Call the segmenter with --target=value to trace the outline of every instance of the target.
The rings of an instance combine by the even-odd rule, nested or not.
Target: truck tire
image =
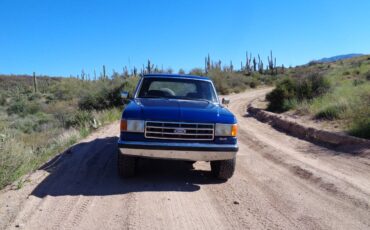
[[[232,177],[234,173],[235,169],[236,162],[236,158],[234,158],[230,160],[210,161],[211,167],[211,171],[214,176],[219,179],[226,180]]]
[[[131,177],[135,175],[136,165],[136,158],[132,156],[122,155],[118,150],[118,173],[121,178],[127,178]]]

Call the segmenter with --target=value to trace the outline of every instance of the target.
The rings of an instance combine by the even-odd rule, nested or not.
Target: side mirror
[[[121,99],[124,104],[126,100],[129,99],[129,93],[126,91],[122,91],[120,95],[121,95]]]
[[[224,105],[228,106],[230,102],[230,99],[224,98],[223,97],[221,103]]]

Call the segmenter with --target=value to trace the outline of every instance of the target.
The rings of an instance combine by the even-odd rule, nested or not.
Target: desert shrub
[[[312,85],[312,95],[307,96],[304,98],[308,99],[312,99],[312,98],[320,96],[326,93],[327,93],[331,86],[329,80],[320,74],[315,73],[317,74],[312,74],[307,77],[308,81],[310,81]]]
[[[28,99],[29,101],[33,101],[41,99],[43,95],[41,93],[37,92],[35,93],[33,93],[29,94]]]
[[[87,81],[84,86],[83,84],[85,84],[81,81],[77,79],[63,79],[60,83],[55,85],[51,86],[49,92],[53,95],[53,99],[58,100],[71,100],[76,97],[79,97],[81,93],[83,93],[86,89]]]
[[[50,103],[56,99],[54,95],[52,94],[45,94],[45,99],[46,103]]]
[[[298,103],[296,99],[287,99],[283,101],[282,110],[285,111],[286,111],[296,108],[296,107]]]
[[[256,88],[259,83],[257,77],[247,76],[241,73],[233,72],[228,72],[222,71],[218,69],[213,69],[209,71],[208,76],[212,79],[215,86],[216,90],[219,94],[228,94],[233,92],[238,93],[236,92],[241,92],[245,90],[249,87],[252,81],[254,85]]]
[[[95,118],[96,116],[97,121],[100,125],[115,121],[119,119],[120,119],[122,113],[122,109],[120,108],[113,108],[113,109],[96,112],[94,115]]]
[[[338,119],[342,113],[344,113],[347,108],[346,105],[342,104],[330,104],[319,111],[315,116],[316,119],[320,119],[331,120]]]
[[[20,114],[24,113],[25,109],[25,100],[21,99],[17,100],[16,100],[11,103],[7,109],[7,113],[10,115],[13,114]]]
[[[300,101],[308,99],[312,99],[321,95],[327,92],[330,88],[330,83],[327,78],[325,78],[320,74],[316,73],[312,73],[307,76],[300,78],[296,82],[296,92],[297,96]]]
[[[291,100],[295,98],[296,96],[296,82],[294,79],[290,78],[285,78],[278,83],[276,87],[273,91],[266,95],[266,99],[269,101],[268,110],[278,112],[282,112],[287,110],[284,110],[284,106],[285,100]]]
[[[353,108],[350,109],[353,111],[351,118],[352,117],[349,129],[349,133],[352,135],[359,137],[370,139],[370,91],[368,90],[362,93],[360,97],[359,104],[358,104]]]
[[[360,70],[353,70],[352,74],[353,72],[353,75],[359,75],[360,74]]]
[[[278,82],[276,88],[265,97],[269,101],[268,110],[276,112],[283,112],[295,107],[298,102],[305,100],[310,100],[323,94],[327,92],[330,88],[330,82],[325,78],[321,75],[316,73],[310,73],[309,75],[304,77],[298,78],[294,78],[288,77]]]
[[[128,91],[130,95],[133,95],[138,81],[139,79],[135,77],[130,77],[123,80],[120,78],[115,79],[112,81],[101,81],[91,86],[93,88],[85,92],[83,96],[80,99],[78,103],[80,109],[87,110],[101,110],[110,108],[120,106],[122,105],[122,101],[120,95],[121,91]]]
[[[85,110],[100,110],[109,108],[120,105],[121,103],[120,94],[122,87],[123,86],[119,86],[117,87],[103,87],[101,88],[97,91],[91,91],[87,94],[82,97],[79,102],[79,108]]]
[[[9,127],[14,129],[19,130],[23,133],[29,134],[35,132],[42,132],[48,130],[53,126],[52,121],[52,116],[49,115],[41,112],[37,112],[39,113],[33,115],[29,115],[25,117],[18,118],[17,122],[12,123]]]
[[[22,116],[25,116],[29,114],[34,114],[40,111],[41,108],[39,103],[34,101],[26,101],[25,99],[21,98],[20,98],[11,102],[11,103],[7,109],[7,113],[10,115],[15,114]]]
[[[78,128],[87,127],[93,122],[94,118],[91,112],[83,110],[79,110],[74,113],[69,115],[66,120],[66,126],[69,127],[73,127]]]
[[[370,117],[365,118],[364,116],[364,118],[357,120],[354,121],[351,125],[351,127],[349,131],[350,134],[358,137],[370,139]]]
[[[346,75],[350,75],[350,72],[348,71],[344,71],[343,73],[344,77]]]
[[[220,78],[213,78],[213,80],[216,90],[219,94],[226,95],[230,93],[231,92],[226,82],[224,81]]]
[[[4,94],[0,94],[0,105],[3,106],[6,104],[6,96]]]
[[[312,81],[306,78],[301,78],[297,80],[296,79],[294,88],[295,86],[296,95],[299,100],[303,100],[303,99],[307,98],[311,99],[313,94],[313,88]]]
[[[358,86],[365,83],[365,81],[361,79],[356,79],[353,81],[353,85],[356,86]]]
[[[369,71],[365,73],[365,76],[366,80],[370,81],[370,71]]]
[[[24,116],[28,114],[34,114],[38,113],[41,109],[40,104],[36,102],[32,102],[34,101],[30,102],[29,102],[25,104],[26,108],[25,106],[25,114],[22,115]]]
[[[35,120],[29,117],[27,117],[27,118],[19,120],[16,124],[15,122],[11,127],[21,131],[24,133],[30,134],[36,130],[37,124]]]
[[[191,75],[202,76],[204,75],[203,70],[204,69],[199,68],[195,68],[191,70],[190,70],[189,74]]]
[[[250,88],[256,88],[257,87],[259,83],[256,79],[252,79],[250,83],[249,84]]]

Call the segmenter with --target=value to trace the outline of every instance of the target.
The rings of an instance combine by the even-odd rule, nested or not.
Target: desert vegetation
[[[122,89],[133,92],[138,77],[127,77],[116,75],[109,78],[103,76],[96,80],[89,80],[78,78],[64,78],[41,76],[32,76],[0,76],[0,188],[12,182],[24,174],[35,169],[50,158],[100,126],[118,119],[123,106],[120,100],[120,93]]]
[[[240,68],[236,69],[232,61],[228,64],[222,64],[222,60],[212,60],[210,55],[206,56],[204,62],[204,68],[195,68],[190,70],[189,74],[210,77],[214,82],[217,92],[220,94],[226,95],[232,93],[238,93],[250,88],[255,88],[262,85],[273,85],[276,80],[284,76],[285,68],[283,64],[280,68],[276,64],[276,59],[271,51],[269,56],[267,58],[267,65],[264,65],[263,61],[259,55],[256,57],[246,51],[245,61],[240,63]]]
[[[330,63],[322,63],[312,62],[307,65],[294,68],[287,71],[285,77],[277,81],[276,88],[266,97],[269,102],[268,110],[276,112],[285,112],[293,109],[299,115],[310,115],[312,119],[324,121],[335,121],[343,130],[352,135],[365,138],[370,138],[370,56],[363,56]]]

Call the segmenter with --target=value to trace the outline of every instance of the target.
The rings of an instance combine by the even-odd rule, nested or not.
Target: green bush
[[[306,95],[305,99],[312,99],[312,98],[320,96],[328,92],[331,86],[330,81],[326,78],[320,74],[316,73],[309,75],[307,78],[308,81],[311,82],[312,88],[311,90],[312,94],[310,95]]]
[[[41,132],[45,131],[49,129],[54,125],[52,121],[52,116],[49,115],[41,112],[39,112],[33,115],[29,114],[28,116],[22,117],[17,119],[17,122],[12,123],[9,128],[11,128],[22,131],[24,133],[29,134],[35,132]]]
[[[370,71],[369,71],[365,73],[365,76],[366,80],[370,81]]]
[[[350,109],[353,111],[353,112],[351,121],[349,129],[349,133],[352,135],[359,137],[370,139],[370,91],[368,90],[364,92],[363,92],[360,97],[359,104],[356,104],[356,107]]]
[[[36,121],[31,118],[28,118],[20,120],[16,123],[13,124],[15,125],[10,127],[20,130],[24,133],[30,134],[31,133],[35,131],[37,127],[37,125]]]
[[[6,104],[6,96],[2,94],[0,94],[0,105],[3,106]]]
[[[350,134],[358,137],[370,139],[370,117],[363,117],[365,118],[355,120],[352,124],[349,131]]]
[[[100,110],[110,108],[117,106],[121,104],[120,91],[121,93],[122,86],[117,86],[119,87],[103,87],[97,91],[92,91],[81,98],[79,102],[79,108],[85,110]]]
[[[304,77],[297,78],[287,77],[277,83],[276,88],[265,97],[269,101],[268,110],[276,112],[283,112],[288,110],[294,108],[298,101],[310,100],[323,94],[327,92],[330,88],[330,82],[325,78],[321,75],[316,73],[311,73]]]
[[[282,110],[285,111],[286,111],[296,108],[297,104],[298,103],[296,99],[288,99],[287,101],[287,99],[283,101],[283,103]]]
[[[345,105],[341,104],[331,104],[319,111],[315,116],[316,119],[319,119],[332,120],[340,118],[340,115],[344,113],[347,108]]]
[[[359,75],[360,74],[360,70],[353,70],[352,74],[353,72],[353,75]]]
[[[120,95],[121,91],[128,91],[130,95],[133,95],[136,85],[139,79],[135,77],[125,78],[126,79],[118,78],[111,81],[99,81],[89,87],[93,88],[84,92],[78,103],[80,109],[85,110],[101,110],[108,109],[113,107],[122,106],[122,101]]]
[[[89,127],[92,122],[93,122],[94,118],[91,112],[82,110],[78,110],[73,114],[71,114],[67,117],[66,124],[67,127],[74,127],[76,128]]]
[[[256,88],[258,84],[258,81],[254,79],[249,83],[250,88]]]
[[[32,101],[27,101],[23,99],[18,99],[14,101],[13,101],[7,109],[7,112],[9,115],[16,114],[21,116],[25,116],[29,114],[35,114],[40,111],[41,108],[39,103]]]
[[[268,110],[277,112],[281,112],[286,111],[284,107],[284,104],[286,100],[291,100],[295,98],[296,98],[296,81],[292,78],[285,78],[277,84],[276,88],[273,91],[266,95],[266,99],[269,101]]]
[[[365,83],[365,81],[361,79],[356,79],[353,81],[353,85],[356,86],[358,86]]]
[[[24,100],[20,99],[18,100],[17,100],[11,103],[9,107],[7,108],[7,112],[9,115],[16,114],[21,114],[25,112],[25,104],[26,104]]]

